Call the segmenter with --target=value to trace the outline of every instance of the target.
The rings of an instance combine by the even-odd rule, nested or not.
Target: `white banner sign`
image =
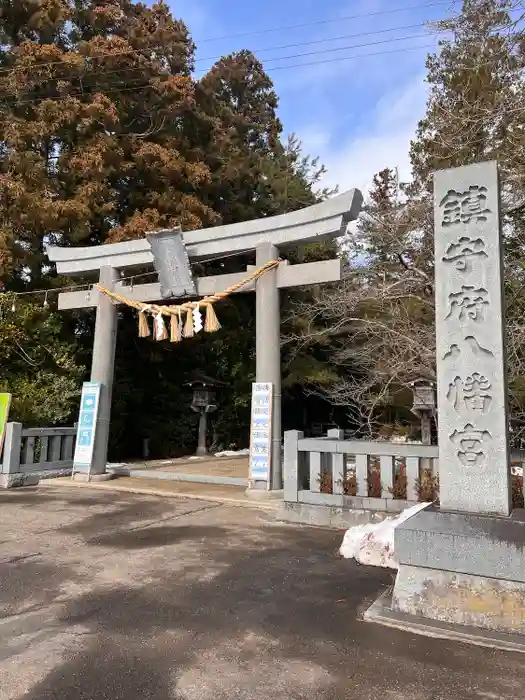
[[[257,382],[252,385],[251,433],[250,440],[250,479],[255,481],[268,481],[270,473],[272,430],[272,398],[273,384]]]
[[[91,468],[95,441],[95,436],[101,387],[100,382],[84,382],[82,391],[80,412],[78,422],[77,435],[74,459],[73,472],[89,472]]]

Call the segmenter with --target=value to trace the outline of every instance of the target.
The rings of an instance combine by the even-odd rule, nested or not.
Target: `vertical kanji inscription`
[[[503,307],[501,241],[499,211],[499,188],[496,162],[488,162],[434,173],[436,327],[438,404],[438,429],[440,472],[440,504],[444,509],[505,515],[509,514],[509,482],[506,374]]]

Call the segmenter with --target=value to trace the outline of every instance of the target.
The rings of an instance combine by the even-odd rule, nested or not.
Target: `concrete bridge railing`
[[[40,428],[24,429],[22,423],[12,422],[7,424],[1,463],[0,488],[6,488],[37,483],[39,479],[70,474],[72,469],[76,434],[76,427]]]

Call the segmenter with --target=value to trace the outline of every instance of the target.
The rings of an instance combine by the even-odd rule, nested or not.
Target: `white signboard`
[[[252,386],[251,432],[250,439],[250,479],[254,481],[268,481],[270,472],[272,429],[272,393],[273,387],[271,383],[255,382]]]
[[[80,412],[78,422],[77,436],[74,457],[73,472],[90,472],[92,462],[95,440],[95,436],[101,387],[100,382],[84,382],[82,391]]]

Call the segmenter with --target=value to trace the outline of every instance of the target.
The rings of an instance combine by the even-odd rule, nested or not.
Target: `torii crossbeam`
[[[363,200],[361,191],[354,189],[323,202],[291,213],[239,223],[185,232],[184,240],[189,258],[193,260],[216,257],[255,250],[257,268],[279,257],[279,251],[304,243],[321,241],[344,235],[349,222],[356,219],[361,210]],[[282,264],[241,291],[256,291],[256,381],[273,383],[272,440],[269,489],[282,489],[281,438],[281,374],[279,289],[335,281],[341,279],[341,260],[333,260],[297,265]],[[161,299],[159,283],[137,285],[132,288],[119,282],[120,272],[132,273],[133,268],[153,266],[153,256],[149,242],[145,239],[87,247],[70,247],[50,246],[47,251],[50,261],[55,262],[59,275],[82,275],[99,271],[99,284],[128,298],[152,303]],[[59,309],[97,308],[91,375],[91,380],[100,382],[102,386],[91,474],[104,474],[106,469],[117,324],[117,309],[109,298],[93,289],[88,299],[85,292],[66,292],[59,295]],[[200,278],[196,280],[198,296],[206,296],[221,291],[243,278],[245,273]]]

